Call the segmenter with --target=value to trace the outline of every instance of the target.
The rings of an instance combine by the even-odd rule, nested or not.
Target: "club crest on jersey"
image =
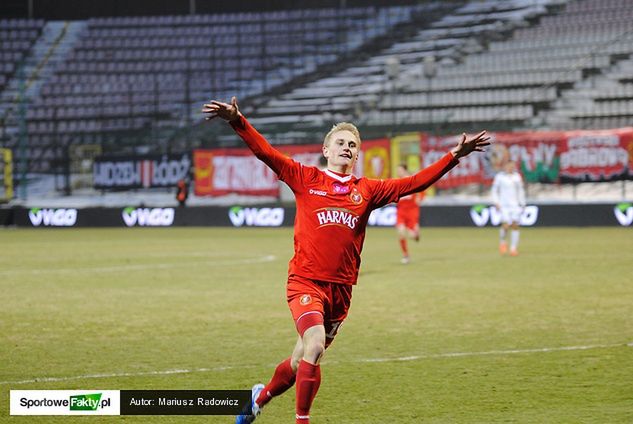
[[[333,190],[334,194],[346,194],[350,192],[350,190],[349,186],[336,183],[334,183],[332,187],[333,187]]]
[[[353,188],[352,192],[351,192],[349,197],[352,202],[353,203],[358,205],[358,204],[362,203],[363,199],[362,196],[359,191],[355,188]]]
[[[300,297],[300,304],[303,305],[307,305],[311,303],[312,303],[312,299],[310,295],[306,294],[305,294]]]
[[[348,210],[343,208],[324,208],[316,210],[316,214],[319,224],[319,228],[324,226],[335,225],[347,227],[351,229],[355,228],[359,220],[359,216]]]

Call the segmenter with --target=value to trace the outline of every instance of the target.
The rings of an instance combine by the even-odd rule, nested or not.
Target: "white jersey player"
[[[507,254],[507,247],[506,236],[509,228],[511,227],[510,244],[510,254],[515,257],[518,253],[519,233],[519,223],[521,215],[525,206],[525,194],[523,181],[521,176],[517,171],[515,162],[509,161],[505,165],[503,170],[496,175],[493,181],[491,193],[493,202],[500,213],[501,217],[500,239],[499,250],[502,255]]]

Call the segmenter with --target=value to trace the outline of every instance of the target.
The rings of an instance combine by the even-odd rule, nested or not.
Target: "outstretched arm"
[[[412,176],[397,180],[399,184],[401,192],[399,197],[424,190],[433,184],[457,164],[459,158],[464,157],[475,151],[480,152],[484,152],[484,147],[490,144],[490,137],[486,136],[485,130],[470,138],[464,133],[456,146],[447,154],[443,158]]]
[[[378,208],[379,207],[392,202],[397,201],[400,197],[425,190],[437,181],[451,169],[459,163],[458,159],[465,156],[475,151],[484,152],[484,147],[490,144],[489,139],[486,135],[486,131],[483,131],[475,136],[470,138],[463,134],[457,145],[449,152],[436,162],[424,169],[413,175],[408,177],[379,181],[374,192],[376,196],[374,202]]]
[[[291,160],[278,151],[274,149],[264,137],[249,123],[239,110],[235,95],[231,100],[231,104],[213,100],[203,106],[202,112],[206,114],[205,120],[210,120],[218,117],[228,122],[256,156],[272,169],[280,178],[283,169]]]

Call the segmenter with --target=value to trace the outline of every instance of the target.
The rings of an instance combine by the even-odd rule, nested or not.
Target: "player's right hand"
[[[230,104],[222,102],[216,100],[212,100],[208,103],[203,105],[202,112],[206,114],[205,120],[210,120],[219,117],[227,121],[232,121],[239,118],[240,113],[236,98],[237,97],[233,96]]]

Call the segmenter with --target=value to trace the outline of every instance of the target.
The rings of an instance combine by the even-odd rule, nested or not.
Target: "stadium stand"
[[[174,135],[200,118],[199,106],[211,95],[222,99],[234,94],[244,98],[265,94],[305,74],[320,72],[388,34],[427,6],[407,6],[333,8],[205,15],[99,18],[89,20],[76,30],[77,36],[64,58],[55,65],[52,74],[38,81],[38,90],[30,101],[26,117],[30,159],[32,163],[29,167],[43,173],[53,168],[48,159],[62,154],[58,149],[75,144],[97,144],[105,151],[135,151],[142,143],[146,149],[177,150],[191,147],[188,140],[173,141]],[[10,135],[18,132],[17,119],[6,120]],[[14,148],[18,143],[17,137],[11,137],[2,144]],[[18,105],[13,104],[14,119]],[[64,35],[57,42],[64,44]]]
[[[44,24],[44,20],[8,19],[1,19],[0,24],[0,92],[6,87],[7,83],[16,71],[18,65],[23,59],[31,47],[40,35]]]
[[[256,110],[257,116],[264,116],[254,122],[267,124],[272,121],[271,117],[294,110],[293,102],[300,100],[308,104],[311,99],[322,102],[323,98],[337,96],[337,112],[343,113],[343,118],[356,120],[366,125],[389,125],[414,124],[418,126],[430,123],[485,122],[500,117],[512,122],[522,121],[532,116],[534,104],[555,99],[556,92],[540,87],[556,82],[569,83],[581,77],[579,73],[568,74],[565,70],[535,72],[529,69],[505,69],[497,63],[488,64],[485,60],[479,59],[480,66],[471,67],[467,61],[479,51],[484,51],[488,42],[509,35],[512,30],[525,26],[561,2],[514,0],[506,2],[470,2],[419,31],[413,37],[393,45],[364,62],[290,92]],[[533,95],[535,102],[526,102]]]
[[[328,76],[273,99],[255,110],[255,122],[264,126],[276,123],[299,122],[309,125],[331,120],[333,114],[339,119],[352,119],[366,127],[373,125],[402,128],[412,126],[434,132],[446,132],[454,125],[474,129],[483,126],[496,129],[539,128],[605,128],[630,125],[630,101],[631,63],[625,60],[633,53],[633,32],[630,28],[631,13],[630,2],[589,0],[571,2],[531,1],[519,0],[504,2],[471,2],[421,31],[409,40],[395,44],[361,64],[357,64],[337,74]],[[617,93],[617,99],[606,93]]]
[[[83,119],[84,125],[70,125],[69,132],[82,132],[100,129],[113,130],[132,130],[142,128],[158,117],[163,120],[199,117],[198,107],[212,93],[221,98],[234,94],[244,97],[263,93],[297,76],[333,62],[342,54],[356,48],[407,18],[412,9],[404,7],[380,8],[367,7],[339,10],[331,9],[214,15],[172,16],[141,18],[107,18],[89,20],[86,32],[67,60],[43,89],[41,99],[34,105],[33,119],[51,119],[51,107],[57,108],[57,120]],[[100,97],[95,105],[94,96]]]
[[[18,69],[37,40],[41,35],[45,24],[45,20],[9,19],[2,19],[0,22],[0,95],[0,118],[4,127],[5,121],[4,117],[6,108],[5,101],[15,101],[17,94],[17,86],[9,84],[12,78],[17,76]]]
[[[366,136],[413,130],[442,134],[484,127],[494,131],[538,129],[610,128],[630,125],[633,108],[633,31],[630,26],[633,10],[627,0],[466,0],[382,7],[372,6],[190,15],[93,18],[86,21],[0,20],[0,90],[1,146],[12,148],[18,164],[25,156],[29,172],[52,172],[67,158],[69,147],[80,145],[97,146],[102,153],[161,152],[182,151],[198,146],[233,146],[238,142],[224,127],[200,125],[200,105],[210,97],[227,99],[234,94],[253,123],[276,143],[310,142],[334,121],[351,120],[363,128]],[[27,90],[19,97],[21,63]]]
[[[541,50],[560,51],[566,52],[567,57],[574,62],[568,68],[583,69],[583,79],[576,82],[573,86],[561,91],[559,99],[552,103],[552,111],[543,111],[533,124],[555,129],[608,128],[630,125],[630,108],[631,92],[627,85],[633,78],[630,60],[626,60],[633,52],[633,31],[630,25],[633,12],[628,2],[617,0],[588,0],[581,2],[573,2],[566,7],[565,12],[557,16],[543,18],[538,31],[523,30],[518,34],[527,46],[544,46]]]

